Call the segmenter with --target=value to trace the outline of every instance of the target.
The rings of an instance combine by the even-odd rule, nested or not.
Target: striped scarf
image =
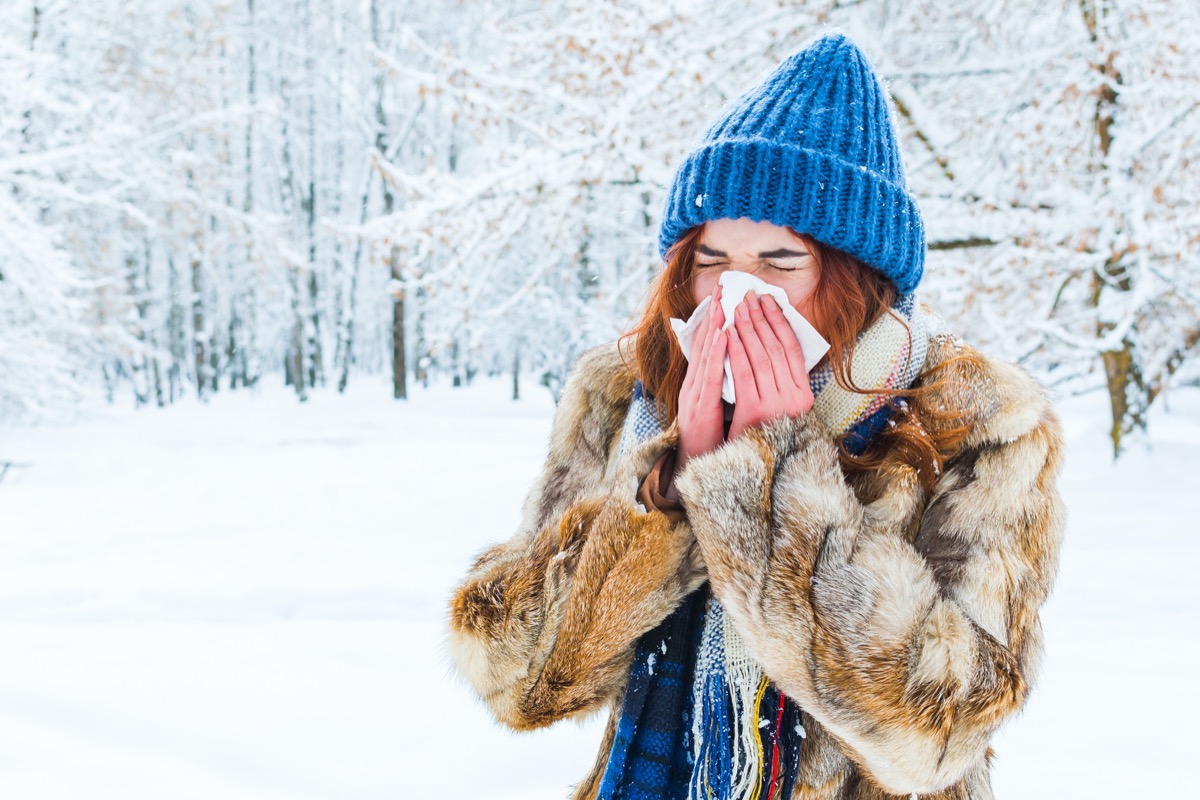
[[[637,645],[620,717],[598,795],[601,800],[766,800],[790,797],[798,769],[801,742],[805,734],[797,704],[776,690],[752,657],[721,606],[704,587],[687,599],[657,628],[642,637]],[[911,387],[924,363],[930,326],[911,295],[905,295],[858,337],[850,372],[854,386],[882,388],[879,394],[859,394],[838,386],[826,359],[809,376],[815,400],[812,411],[854,453],[861,453],[890,418],[889,391]],[[654,399],[637,383],[619,447],[621,455],[662,432]]]

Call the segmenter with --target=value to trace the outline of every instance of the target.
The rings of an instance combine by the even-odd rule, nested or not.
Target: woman
[[[990,736],[1024,704],[1042,650],[1038,611],[1053,583],[1064,522],[1056,481],[1062,451],[1059,426],[1043,391],[1023,371],[988,359],[933,328],[911,297],[922,275],[925,240],[919,210],[908,192],[884,92],[862,53],[843,36],[829,36],[796,54],[722,115],[678,170],[664,214],[659,244],[667,261],[642,321],[622,343],[583,356],[559,402],[546,467],[526,502],[518,535],[482,554],[452,599],[449,640],[456,664],[499,720],[519,730],[606,708],[611,718],[594,770],[576,789],[575,798],[880,798],[897,795],[989,799]],[[668,321],[688,318],[705,297],[721,299],[720,274],[745,271],[778,288],[830,344],[828,356],[808,375],[799,341],[774,300],[747,293],[727,330],[719,302],[710,303],[685,358]],[[732,407],[720,398],[726,359],[736,393]]]

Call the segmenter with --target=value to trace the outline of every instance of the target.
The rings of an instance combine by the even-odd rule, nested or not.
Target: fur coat
[[[967,414],[971,431],[927,496],[912,468],[897,462],[849,480],[841,471],[833,439],[813,414],[774,421],[687,463],[675,478],[686,514],[665,514],[638,501],[637,490],[658,458],[678,442],[675,426],[618,459],[617,449],[634,381],[613,344],[584,354],[560,398],[544,470],[527,497],[517,535],[481,554],[451,599],[449,642],[454,664],[502,724],[523,731],[607,708],[611,717],[594,769],[575,789],[575,800],[594,799],[611,744],[636,641],[707,580],[767,676],[802,707],[806,734],[793,799],[846,800],[918,795],[976,800],[991,798],[989,738],[1022,707],[1035,677],[1043,646],[1038,610],[1048,596],[1057,568],[1065,515],[1056,482],[1063,451],[1059,424],[1044,392],[1024,371],[983,357],[950,361],[942,402]],[[931,340],[927,368],[966,350],[958,342],[941,337]]]

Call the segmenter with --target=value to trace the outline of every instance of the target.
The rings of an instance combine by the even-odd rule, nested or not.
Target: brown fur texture
[[[583,357],[559,404],[547,464],[527,501],[522,526],[513,539],[484,553],[454,595],[450,615],[450,648],[459,670],[502,722],[521,730],[606,707],[616,716],[635,644],[706,578],[767,675],[804,709],[806,734],[794,799],[881,800],[894,795],[989,800],[990,735],[1022,706],[1035,677],[1042,646],[1038,612],[1053,583],[1065,519],[1055,483],[1063,452],[1059,426],[1044,392],[1023,371],[979,357],[948,363],[944,404],[969,414],[972,431],[927,498],[911,468],[896,462],[849,481],[842,473],[832,437],[813,415],[773,422],[688,463],[676,479],[688,517],[674,522],[637,504],[636,489],[658,457],[678,441],[673,428],[618,460],[616,451],[634,380],[611,345]],[[610,744],[605,743],[592,774],[577,787],[575,798],[594,798]],[[947,362],[964,347],[946,339],[934,339],[926,364]]]
[[[519,730],[541,727],[568,716],[591,712],[620,698],[636,639],[656,626],[704,580],[698,548],[685,520],[672,525],[662,513],[648,513],[636,500],[637,483],[663,451],[674,445],[675,435],[667,433],[637,449],[618,465],[615,453],[635,382],[613,347],[586,353],[559,401],[546,468],[526,501],[522,526],[513,540],[483,552],[451,602],[450,649],[457,666],[501,722]]]

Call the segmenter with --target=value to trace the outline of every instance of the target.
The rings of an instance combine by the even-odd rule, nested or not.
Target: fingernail
[[[736,309],[736,314],[737,318],[744,321],[749,319],[749,310],[746,303],[740,303]]]
[[[752,308],[756,308],[760,306],[760,302],[757,295],[753,292],[747,293],[747,299]]]

